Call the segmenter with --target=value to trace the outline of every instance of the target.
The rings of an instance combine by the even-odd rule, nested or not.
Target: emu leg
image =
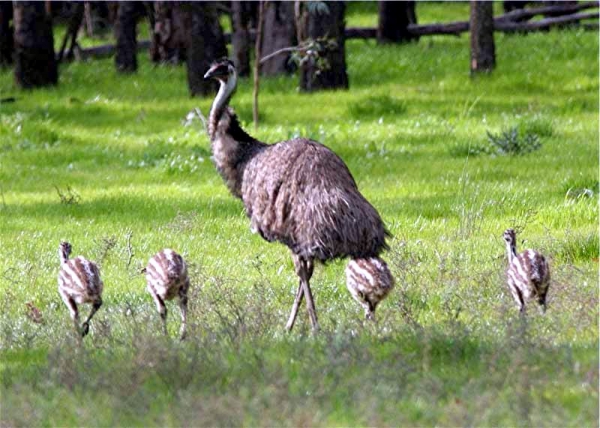
[[[168,335],[167,328],[166,317],[167,319],[167,310],[164,302],[158,294],[153,293],[153,297],[155,301],[157,308],[163,323],[163,328],[165,336],[166,335]]]
[[[546,313],[547,305],[546,301],[549,283],[544,283],[546,284],[542,284],[541,290],[539,294],[539,298],[538,301],[541,307],[541,309],[542,313]]]
[[[71,318],[74,324],[76,331],[80,332],[79,331],[79,317],[78,310],[77,306],[75,302],[67,293],[60,289],[59,288],[59,293],[63,301],[67,307],[70,313]]]
[[[298,290],[286,328],[289,332],[293,327],[299,306],[305,294],[307,297],[307,307],[311,321],[311,325],[315,331],[319,330],[314,303],[310,289],[309,281],[312,276],[314,269],[314,264],[313,260],[307,260],[294,255],[293,256],[295,270],[300,279]]]
[[[296,319],[299,306],[303,299],[304,293],[303,285],[301,280],[300,280],[298,288],[291,312],[290,317],[286,326],[286,331],[291,331],[294,325]]]
[[[187,314],[187,309],[188,299],[187,294],[189,287],[189,281],[187,281],[184,287],[181,288],[179,294],[180,299],[179,303],[181,311],[181,319],[180,336],[180,340],[184,340],[186,336]]]
[[[302,285],[306,299],[307,308],[311,322],[312,327],[314,332],[318,331],[319,327],[313,298],[309,282],[312,276],[314,268],[314,264],[312,260],[308,259],[300,259],[300,266],[301,268],[299,274],[302,281]]]
[[[85,322],[83,323],[82,328],[82,337],[84,337],[88,334],[89,330],[89,323],[92,318],[97,311],[102,305],[103,301],[100,297],[99,300],[95,302],[94,303],[92,309]]]
[[[365,309],[365,315],[366,319],[372,321],[376,321],[375,316],[375,308],[377,307],[370,302],[367,302],[367,306]]]
[[[509,287],[512,295],[521,313],[524,312],[525,303],[524,300],[523,296],[520,290],[514,283],[510,282],[509,283]]]
[[[319,331],[319,327],[313,298],[309,283],[309,280],[303,282],[304,293],[306,294],[306,298],[307,308],[311,322],[314,333],[315,332]]]

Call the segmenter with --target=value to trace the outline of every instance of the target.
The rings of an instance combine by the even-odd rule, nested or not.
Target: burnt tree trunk
[[[388,43],[394,43],[415,41],[419,38],[408,31],[409,24],[417,24],[414,1],[378,1],[378,19],[377,40],[379,44]]]
[[[172,2],[161,1],[155,2],[154,11],[154,18],[155,22],[153,31],[156,51],[155,60],[159,62],[175,64],[179,64],[185,61],[187,53],[189,28],[191,24],[190,19],[189,7],[181,2]]]
[[[309,13],[306,9],[303,13],[301,33],[306,41],[325,37],[335,41],[335,46],[320,54],[326,66],[319,69],[319,62],[312,60],[307,61],[301,66],[300,81],[300,89],[305,92],[309,92],[324,89],[347,89],[349,85],[346,68],[345,53],[345,4],[341,2],[327,2],[328,13],[319,13],[318,9],[314,9]]]
[[[283,48],[297,45],[294,13],[294,3],[287,1],[274,1],[267,3],[265,10],[262,49],[262,56],[264,57]],[[292,72],[295,67],[290,67],[289,62],[290,54],[280,54],[264,62],[261,66],[261,74],[269,76]]]
[[[58,71],[54,51],[51,19],[46,12],[45,4],[41,2],[34,2],[24,1],[22,2],[14,2],[13,7],[15,32],[14,36],[15,52],[15,82],[23,88],[31,88],[58,84]]]
[[[231,1],[231,13],[232,37],[233,59],[237,71],[239,76],[246,77],[250,75],[250,46],[251,42],[249,29],[250,25],[251,17],[250,2],[238,1]]]
[[[156,31],[156,23],[155,2],[151,1],[144,1],[144,6],[146,10],[146,14],[148,19],[150,41],[149,54],[150,60],[155,63],[160,61],[158,51],[159,37]]]
[[[258,18],[256,29],[255,49],[255,53],[253,75],[253,118],[254,128],[258,129],[259,111],[258,99],[260,83],[260,71],[262,52],[261,54],[262,44],[262,36],[264,32],[264,15],[266,4],[265,0],[259,1]]]
[[[191,12],[191,22],[189,46],[187,60],[188,85],[191,96],[203,96],[213,94],[216,88],[216,83],[212,81],[205,81],[203,77],[212,62],[217,59],[227,55],[227,51],[222,29],[219,22],[216,7],[214,3],[206,2],[194,2],[190,4]]]
[[[124,1],[119,4],[115,26],[115,36],[117,40],[116,49],[115,63],[117,71],[125,73],[135,72],[137,69],[137,51],[136,28],[136,18],[137,18],[135,2],[129,1]]]
[[[482,72],[491,72],[495,67],[494,21],[493,20],[493,3],[488,1],[471,0],[470,7],[470,25],[471,47],[471,65],[470,63],[471,74]]]
[[[86,34],[90,37],[107,31],[110,24],[110,14],[109,7],[106,1],[86,1],[84,5],[84,17]]]
[[[13,16],[13,11],[12,2],[1,1],[0,4],[0,67],[11,65],[13,61],[14,39],[14,29],[11,23]]]

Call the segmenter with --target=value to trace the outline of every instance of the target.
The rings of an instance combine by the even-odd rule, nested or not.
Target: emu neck
[[[60,250],[59,248],[59,257],[61,264],[67,263],[67,262],[69,258],[69,254],[67,253],[61,248]]]
[[[236,87],[236,77],[234,73],[227,82],[222,82],[212,107],[209,119],[209,135],[211,140],[212,158],[219,172],[231,193],[235,196],[241,198],[241,190],[244,171],[248,161],[266,146],[266,145],[247,134],[241,127],[234,112],[227,105]]]
[[[517,256],[516,245],[514,242],[512,243],[507,243],[506,245],[508,257],[509,265],[513,260],[513,258]]]
[[[227,82],[221,81],[219,90],[212,105],[209,117],[209,132],[211,140],[215,138],[215,134],[218,128],[218,124],[224,113],[230,100],[232,95],[236,88],[237,84],[237,78],[235,73],[228,78]]]

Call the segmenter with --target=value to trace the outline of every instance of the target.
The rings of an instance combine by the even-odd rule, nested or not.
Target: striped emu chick
[[[366,319],[375,320],[375,311],[378,304],[387,296],[394,286],[394,280],[390,272],[386,263],[381,258],[354,259],[349,262],[346,268],[347,287],[353,297],[365,310]]]
[[[512,229],[507,229],[504,233],[503,237],[506,244],[509,265],[507,271],[507,279],[510,290],[519,308],[520,312],[524,313],[526,303],[531,299],[535,298],[541,306],[544,313],[546,309],[546,298],[550,280],[550,270],[547,262],[543,255],[531,249],[526,250],[520,254],[517,254],[516,247],[516,232]]]
[[[184,340],[186,333],[186,322],[189,282],[186,264],[181,255],[170,249],[164,249],[151,258],[147,266],[143,271],[146,276],[148,290],[155,302],[163,323],[165,336],[167,333],[167,323],[166,325],[167,311],[165,301],[170,300],[178,296],[182,322],[180,330],[180,339]]]
[[[81,256],[79,256],[73,259],[69,259],[72,248],[68,242],[61,242],[59,246],[59,257],[61,264],[58,279],[59,285],[58,290],[61,297],[68,308],[76,329],[83,337],[87,335],[89,331],[89,322],[102,304],[102,300],[101,296],[103,289],[103,285],[97,265]],[[79,325],[79,318],[78,305],[83,303],[92,303],[92,308],[87,318],[80,328]]]

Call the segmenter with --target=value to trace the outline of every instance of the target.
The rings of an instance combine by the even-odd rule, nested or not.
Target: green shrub
[[[491,147],[490,153],[502,155],[523,155],[540,149],[542,145],[537,134],[527,132],[522,135],[516,126],[509,129],[501,131],[499,134],[494,134],[488,131],[487,132],[488,141]]]

